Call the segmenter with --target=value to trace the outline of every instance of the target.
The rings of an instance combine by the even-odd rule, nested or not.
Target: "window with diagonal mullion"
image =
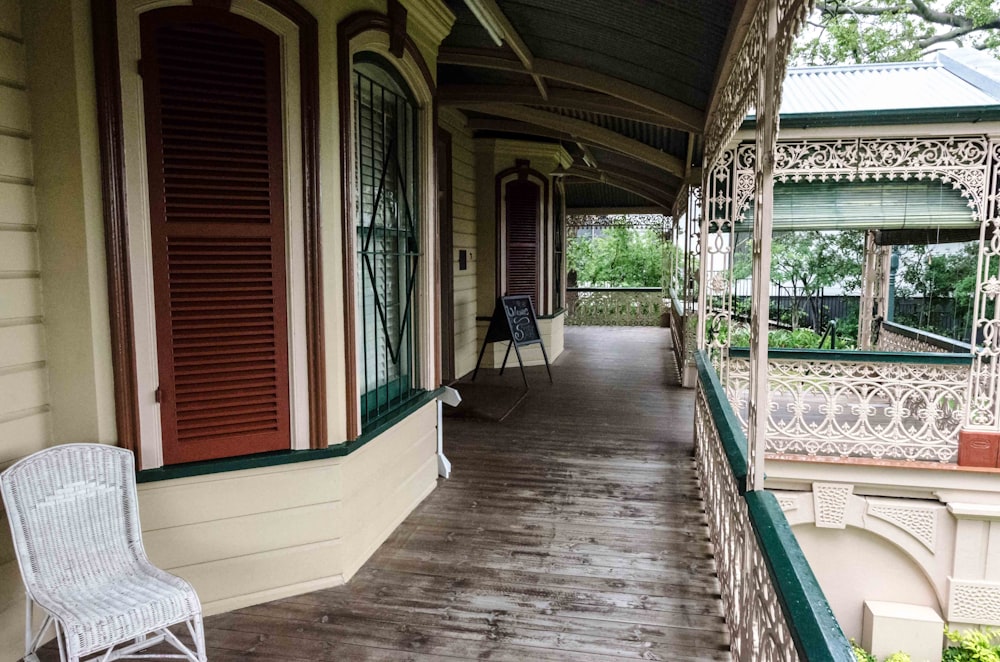
[[[358,366],[363,426],[368,426],[403,405],[418,392],[416,381],[418,356],[414,318],[419,252],[416,187],[416,109],[401,86],[383,66],[369,60],[355,65],[354,82],[358,204],[355,242],[356,254]]]

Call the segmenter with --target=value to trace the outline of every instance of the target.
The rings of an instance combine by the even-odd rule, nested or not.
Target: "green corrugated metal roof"
[[[954,228],[978,227],[967,199],[949,185],[935,181],[817,182],[776,183],[774,187],[773,227],[775,231],[826,229],[857,229]],[[753,208],[747,211],[744,227],[753,221]]]

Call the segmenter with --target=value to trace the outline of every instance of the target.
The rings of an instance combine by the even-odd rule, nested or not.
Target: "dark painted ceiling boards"
[[[457,107],[473,119],[476,134],[561,142],[575,158],[569,182],[567,193],[571,206],[593,206],[589,202],[612,203],[634,208],[667,205],[675,198],[690,167],[701,165],[689,162],[691,132],[700,133],[737,0],[468,0],[446,0],[458,21],[442,45],[438,79],[442,104]],[[498,47],[468,6],[474,3],[480,13],[500,12],[515,34]]]

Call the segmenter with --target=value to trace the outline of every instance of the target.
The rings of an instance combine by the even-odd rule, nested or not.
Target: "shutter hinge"
[[[144,62],[141,58],[137,60],[137,73],[141,76],[139,77],[144,77]]]
[[[155,389],[154,394],[154,398],[155,402],[159,404],[160,403],[162,402],[162,390],[159,386]]]

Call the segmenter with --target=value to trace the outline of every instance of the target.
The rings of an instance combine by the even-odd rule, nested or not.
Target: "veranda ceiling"
[[[574,157],[574,165],[565,172],[568,208],[592,208],[598,202],[611,204],[623,211],[655,208],[669,210],[686,178],[698,176],[691,170],[700,165],[700,139],[719,68],[725,59],[736,7],[756,6],[757,1],[712,0],[446,0],[458,19],[439,53],[439,103],[465,111],[476,134],[562,142]]]

